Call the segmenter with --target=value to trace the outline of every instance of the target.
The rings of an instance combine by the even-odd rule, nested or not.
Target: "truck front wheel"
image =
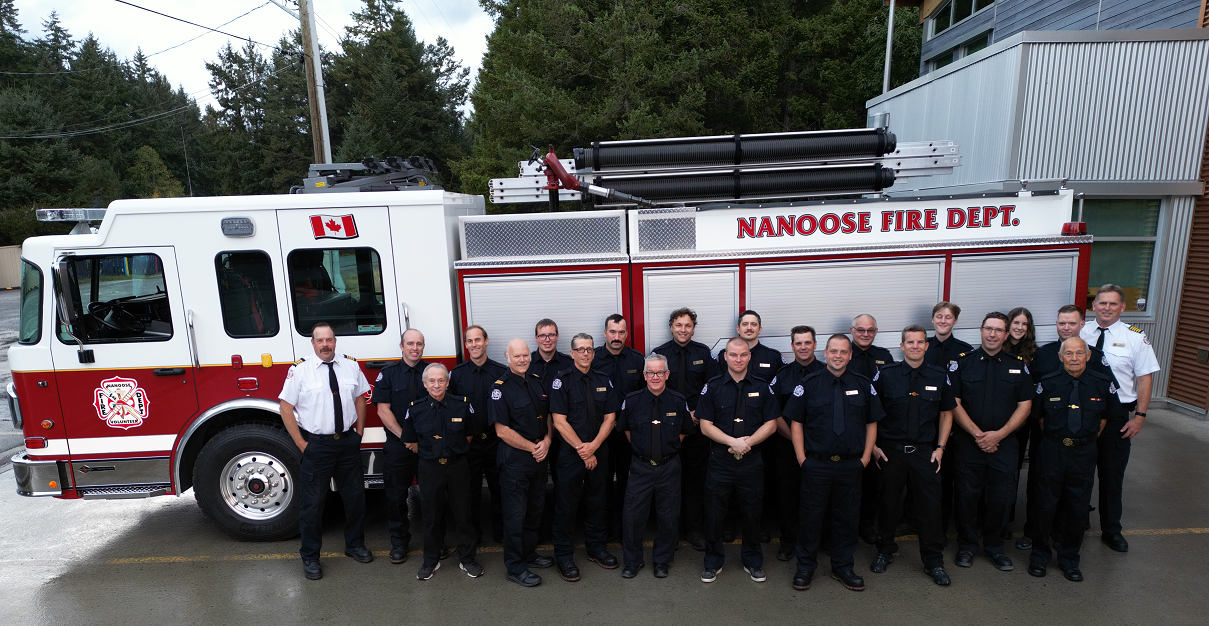
[[[195,497],[202,511],[226,533],[236,539],[248,541],[271,541],[284,540],[296,535],[299,503],[295,483],[299,473],[301,454],[284,429],[264,424],[243,424],[222,431],[203,446],[195,465],[193,480]]]

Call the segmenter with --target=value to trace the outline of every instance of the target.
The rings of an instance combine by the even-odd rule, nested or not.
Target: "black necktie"
[[[664,459],[662,452],[662,441],[660,428],[662,415],[659,396],[655,396],[653,403],[653,411],[651,421],[651,459],[657,464],[662,463]]]
[[[433,400],[433,409],[435,414],[437,435],[435,438],[433,449],[434,456],[439,459],[443,457],[443,448],[446,432],[445,425],[445,419],[443,413],[443,403]]]
[[[333,426],[334,428],[333,433],[344,433],[343,410],[337,376],[334,370],[334,362],[329,361],[324,363],[329,369],[329,385],[333,395],[334,413]]]
[[[587,433],[590,438],[594,439],[600,428],[600,420],[598,416],[598,408],[594,396],[591,380],[586,374],[581,379],[586,409],[588,429]]]
[[[732,423],[731,436],[738,438],[746,435],[746,431],[744,423],[745,417],[745,408],[746,400],[744,392],[745,380],[736,382],[737,392],[737,398],[734,416],[734,422]]]
[[[913,443],[917,441],[919,437],[920,422],[919,407],[920,398],[919,385],[920,371],[918,367],[910,371],[909,378],[909,388],[910,392],[909,396],[907,434],[909,441]]]
[[[991,355],[986,357],[984,404],[981,418],[978,422],[978,426],[984,430],[992,428],[995,403],[996,373],[995,360]]]
[[[677,378],[677,391],[683,394],[687,394],[686,376],[687,374],[687,348],[683,347],[679,347],[679,352]]]
[[[832,401],[833,407],[833,433],[840,436],[845,430],[844,386],[842,380],[837,377],[833,379],[833,397]]]
[[[1105,328],[1097,327],[1098,333],[1099,331],[1099,336],[1095,345],[1095,348],[1103,353],[1104,348],[1106,329]]]
[[[1072,379],[1071,383],[1072,387],[1072,391],[1069,399],[1068,410],[1066,417],[1066,429],[1073,435],[1077,434],[1081,428],[1082,417],[1081,416],[1081,402],[1079,390],[1079,379]],[[1057,426],[1061,427],[1061,423]]]

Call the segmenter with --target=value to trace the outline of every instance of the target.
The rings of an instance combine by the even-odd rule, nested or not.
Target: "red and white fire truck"
[[[1025,305],[1046,321],[1049,313],[1086,295],[1090,239],[1072,224],[1072,192],[1064,189],[901,199],[874,197],[820,201],[715,202],[694,206],[486,215],[483,198],[435,189],[422,183],[387,191],[113,201],[107,209],[46,210],[44,216],[82,222],[72,234],[30,238],[24,242],[19,341],[8,352],[14,379],[7,392],[14,421],[25,434],[25,449],[12,459],[21,495],[101,499],[180,495],[192,488],[200,507],[227,533],[241,539],[281,539],[296,533],[298,452],[281,426],[277,396],[291,362],[312,352],[308,331],[319,320],[333,324],[340,351],[356,358],[370,380],[399,356],[399,332],[410,327],[426,334],[426,359],[451,366],[459,360],[461,330],[472,323],[489,329],[491,357],[499,359],[509,338],[531,338],[535,321],[550,316],[561,326],[560,351],[576,332],[600,333],[605,316],[620,312],[631,321],[630,344],[643,353],[669,339],[668,313],[685,305],[699,312],[698,340],[717,345],[733,334],[737,312],[752,308],[763,315],[764,342],[789,353],[789,328],[810,323],[821,335],[847,331],[855,314],[872,313],[885,334],[879,343],[891,348],[904,325],[928,322],[935,301],[955,301],[966,311],[954,334],[974,343],[983,312]],[[371,407],[363,447],[367,487],[380,486],[383,428]],[[339,179],[312,172],[311,187],[340,185]],[[1052,326],[1041,325],[1038,340],[1057,337]]]

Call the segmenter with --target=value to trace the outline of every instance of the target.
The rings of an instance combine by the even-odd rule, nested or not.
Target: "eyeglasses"
[[[643,373],[645,377],[650,378],[659,378],[668,374],[667,369],[666,370],[654,372],[650,371],[644,371]]]
[[[548,334],[541,334],[536,336],[537,339],[546,340],[556,339],[558,336],[558,334],[552,334],[546,333]]]
[[[876,334],[879,330],[876,328],[854,328],[854,334]]]
[[[998,328],[994,327],[980,326],[981,330],[993,334],[1005,334],[1008,332],[1007,329]]]
[[[586,354],[594,351],[592,347],[580,347],[578,348],[571,348],[571,352]]]

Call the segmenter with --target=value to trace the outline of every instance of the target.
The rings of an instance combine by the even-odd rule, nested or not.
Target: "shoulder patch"
[[[1027,364],[1026,363],[1023,367],[1024,374],[1028,375],[1030,372],[1027,366]]]
[[[773,386],[775,386],[777,381],[777,376],[774,375],[774,376],[770,383],[770,387]]]
[[[870,392],[872,396],[877,396],[877,394],[876,390],[872,384],[870,386]]]
[[[1040,396],[1043,392],[1043,387],[1042,383],[1038,382],[1036,389],[1036,393]]]
[[[872,381],[876,381],[879,380],[880,376],[880,370],[876,370],[875,373],[874,378],[873,376]]]
[[[375,382],[379,382],[383,379],[384,375],[380,371],[375,380]]]
[[[562,388],[562,378],[555,378],[550,385],[553,390],[558,390]]]
[[[958,362],[956,361],[952,361],[949,366],[949,370],[950,372],[954,372],[958,370],[959,366]]]
[[[410,415],[410,409],[408,409],[405,413],[404,421],[405,419],[405,421],[409,419]]]
[[[473,406],[468,403],[468,401],[467,401],[469,413],[472,414],[476,413],[475,412]]]
[[[499,401],[502,397],[502,393],[500,389],[493,389],[491,396],[492,400]]]
[[[804,393],[804,387],[799,384],[794,389],[792,394],[796,397],[801,397]]]
[[[621,410],[625,410],[626,405],[626,401],[624,398],[623,401],[621,405]]]
[[[1110,382],[1109,387],[1109,393],[1112,394],[1116,394],[1117,392],[1117,388],[1115,384],[1115,382]]]

